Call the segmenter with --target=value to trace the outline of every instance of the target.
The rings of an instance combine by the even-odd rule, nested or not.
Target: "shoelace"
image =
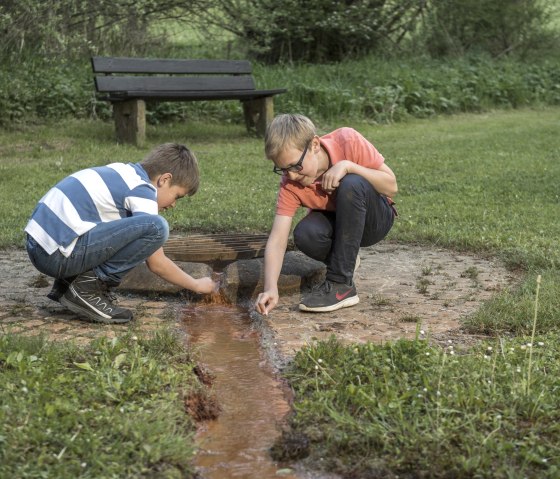
[[[332,284],[330,281],[326,280],[324,282],[318,285],[314,285],[311,292],[314,293],[322,293],[323,291],[328,294],[331,290],[332,288]]]
[[[109,286],[104,282],[100,280],[95,276],[85,276],[83,282],[96,282],[99,287],[100,291],[105,298],[106,299],[111,302],[114,302],[118,304],[118,299]]]
[[[114,292],[113,291],[107,284],[101,281],[99,281],[99,282],[101,286],[101,290],[109,301],[116,303],[118,303],[118,299]]]

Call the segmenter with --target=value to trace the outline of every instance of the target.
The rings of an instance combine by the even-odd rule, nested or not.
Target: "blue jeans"
[[[33,265],[42,273],[48,276],[60,279],[73,277],[92,269],[98,278],[107,283],[115,285],[121,282],[126,273],[145,260],[161,247],[167,239],[169,234],[169,227],[167,221],[159,215],[138,215],[99,224],[79,238],[70,256],[66,257],[58,250],[49,256],[44,250],[33,238],[28,235],[27,240],[27,251]]]
[[[352,284],[355,263],[360,247],[370,246],[379,242],[389,233],[394,221],[394,212],[385,197],[379,194],[369,182],[359,175],[349,174],[343,178],[336,192],[336,212],[314,210],[301,220],[295,228],[293,234],[295,243],[299,250],[314,259],[326,263],[327,267],[326,280],[339,283]]]

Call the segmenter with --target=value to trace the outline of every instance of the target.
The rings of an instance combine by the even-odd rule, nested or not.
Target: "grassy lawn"
[[[182,405],[188,391],[195,391],[198,387],[188,355],[175,336],[161,331],[150,340],[137,339],[129,335],[113,340],[97,340],[86,348],[8,335],[0,336],[0,478],[55,478],[194,477],[191,463],[194,453],[194,428]]]
[[[299,352],[289,376],[297,395],[292,433],[309,444],[310,459],[349,477],[560,477],[559,395],[560,277],[560,109],[498,111],[482,115],[460,115],[388,125],[332,123],[319,125],[324,132],[343,125],[355,127],[376,145],[398,176],[400,192],[396,199],[400,216],[390,236],[390,240],[430,244],[501,258],[508,266],[524,272],[524,279],[517,289],[502,292],[466,321],[465,327],[473,332],[490,334],[490,342],[461,356],[419,340],[380,346],[343,347],[335,343],[320,343]],[[262,141],[248,136],[241,125],[208,124],[164,125],[148,127],[149,145],[142,149],[115,145],[111,123],[66,121],[0,132],[0,205],[0,247],[23,246],[22,230],[35,203],[56,181],[80,168],[116,161],[139,161],[152,146],[169,140],[186,143],[198,154],[203,181],[199,193],[165,214],[175,231],[268,231],[272,220],[278,179],[262,152]],[[84,373],[99,379],[98,389],[112,391],[112,383],[98,370],[106,354],[109,367],[117,358],[107,351],[97,355],[95,348],[80,352],[81,361],[67,361],[64,351],[40,348],[16,360],[23,346],[11,347],[13,340],[2,340],[0,354],[0,380],[13,387],[0,389],[1,414],[18,416],[25,425],[26,412],[46,407],[52,376],[34,374],[35,401],[14,402],[13,397],[25,397],[15,372],[45,366],[51,353],[62,367],[53,377],[80,379]],[[12,461],[22,445],[11,441],[21,422],[0,428],[0,442],[19,445],[0,449]],[[85,423],[70,422],[64,433],[71,438],[79,430],[73,444],[88,436]],[[130,413],[134,414],[158,401],[146,389],[132,394],[147,403]],[[175,467],[174,458],[140,459],[143,465],[156,463]],[[536,275],[541,275],[537,320],[535,324]],[[46,414],[39,415],[45,430],[57,421]],[[68,412],[80,407],[98,410],[94,392],[91,406],[66,405]],[[39,450],[27,451],[26,463],[42,457]],[[133,372],[133,366],[117,369],[125,380]],[[157,445],[149,443],[139,454],[152,454]],[[134,366],[151,354],[141,349]],[[93,373],[72,363],[92,364]],[[105,395],[111,406],[119,402]],[[178,383],[171,383],[170,391],[176,390]],[[60,460],[71,455],[66,450]]]

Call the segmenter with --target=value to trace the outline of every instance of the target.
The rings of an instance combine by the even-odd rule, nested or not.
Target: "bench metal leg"
[[[263,137],[265,134],[266,129],[269,123],[273,120],[274,117],[273,96],[250,100],[242,101],[246,125],[249,132],[255,129],[258,136]]]
[[[113,107],[117,141],[120,143],[128,143],[138,146],[142,146],[145,140],[145,130],[146,126],[145,113],[146,109],[144,100],[138,99],[112,103]]]

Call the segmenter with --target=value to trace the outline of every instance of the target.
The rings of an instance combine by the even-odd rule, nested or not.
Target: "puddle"
[[[183,310],[183,319],[190,347],[197,351],[197,359],[214,378],[212,387],[222,411],[217,419],[205,422],[200,429],[197,438],[200,450],[196,460],[196,465],[202,478],[207,479],[241,478],[246,479],[261,479],[281,477],[289,479],[296,479],[295,475],[286,471],[285,467],[273,462],[268,451],[280,433],[281,425],[290,408],[288,388],[277,379],[261,353],[258,332],[251,330],[251,321],[247,312],[234,306],[215,304],[196,304]]]

